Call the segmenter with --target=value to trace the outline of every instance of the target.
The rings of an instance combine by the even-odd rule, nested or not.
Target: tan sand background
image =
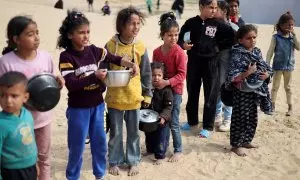
[[[177,163],[171,164],[166,161],[160,166],[156,166],[152,165],[151,156],[143,157],[140,166],[140,174],[135,177],[128,177],[126,171],[122,171],[120,176],[116,177],[109,175],[105,178],[109,180],[125,179],[142,180],[148,180],[152,179],[159,180],[191,180],[222,179],[243,180],[245,179],[262,180],[300,180],[300,114],[299,110],[300,90],[300,74],[297,67],[293,75],[293,83],[292,83],[294,106],[294,115],[290,117],[285,117],[285,113],[287,109],[286,101],[284,91],[282,85],[279,91],[278,101],[276,105],[277,111],[273,117],[259,113],[259,123],[254,141],[261,148],[253,150],[247,150],[248,156],[243,158],[238,157],[230,152],[229,137],[229,133],[216,132],[208,139],[200,139],[196,137],[198,129],[188,134],[183,133],[183,158]],[[28,14],[33,16],[37,23],[39,28],[41,41],[40,48],[49,51],[53,56],[55,64],[57,68],[60,50],[56,49],[56,42],[58,35],[58,29],[62,21],[66,15],[66,10],[59,10],[52,8],[56,0],[0,0],[1,9],[0,14],[0,48],[4,47],[6,40],[5,36],[7,23],[11,17],[21,14]],[[52,176],[54,180],[60,180],[65,179],[65,169],[68,157],[67,140],[67,121],[65,117],[65,110],[67,106],[67,92],[65,87],[62,92],[62,97],[59,104],[54,110],[52,140]],[[85,13],[91,22],[91,42],[102,47],[111,37],[115,32],[115,14],[119,8],[132,4],[138,6],[142,11],[146,12],[145,2],[141,0],[113,0],[111,3],[113,12],[112,16],[103,16],[98,13]],[[159,16],[157,14],[170,9],[172,2],[171,0],[162,1],[160,12],[156,12],[155,8],[153,8],[156,15],[150,16],[147,20],[145,25],[142,29],[139,36],[145,43],[151,58],[153,49],[162,43],[158,37],[159,32],[158,21]],[[273,25],[259,25],[259,34],[257,46],[262,49],[265,56],[273,30]],[[82,169],[81,180],[90,180],[94,179],[92,174],[90,148],[87,144],[84,156],[84,163]],[[182,25],[186,19],[198,14],[198,6],[196,2],[187,5],[183,17],[184,18],[178,22]],[[87,5],[85,0],[64,0],[65,8],[71,8],[75,7],[83,11],[87,11]],[[186,103],[186,94],[184,94],[181,110],[180,121],[185,123],[186,119],[185,107]],[[99,12],[105,0],[95,0],[95,11]],[[143,133],[141,133],[141,143],[142,151],[145,151]],[[203,98],[201,94],[200,107],[200,116],[202,116]],[[296,53],[297,66],[299,67],[300,53]],[[295,28],[297,36],[300,38],[300,28]],[[167,155],[169,156],[173,150],[171,145]]]

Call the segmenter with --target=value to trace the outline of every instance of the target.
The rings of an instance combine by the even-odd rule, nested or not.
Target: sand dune
[[[261,148],[247,151],[248,156],[244,158],[238,157],[230,152],[229,137],[229,133],[225,133],[215,132],[210,139],[200,139],[195,136],[200,129],[193,130],[190,134],[183,133],[183,148],[184,155],[180,162],[172,164],[165,161],[161,166],[156,166],[152,165],[151,156],[143,157],[140,167],[141,171],[138,176],[130,178],[127,175],[125,169],[118,178],[107,174],[106,179],[110,180],[125,179],[148,180],[152,179],[159,180],[180,180],[184,179],[189,180],[223,179],[242,180],[246,179],[265,180],[296,180],[300,179],[300,113],[298,110],[300,107],[300,89],[299,71],[297,67],[294,73],[294,79],[292,84],[295,113],[290,117],[285,117],[285,112],[287,108],[283,86],[279,91],[278,100],[276,105],[277,111],[273,117],[259,113],[259,124],[254,142]],[[53,56],[57,67],[60,50],[56,49],[56,41],[58,34],[58,29],[66,14],[66,10],[57,10],[53,8],[54,0],[0,0],[1,7],[0,16],[0,47],[4,47],[6,39],[5,36],[7,23],[11,17],[20,14],[28,14],[33,16],[39,26],[41,41],[40,49],[48,50]],[[65,117],[65,111],[67,104],[67,100],[66,89],[64,89],[60,103],[55,109],[55,116],[53,117],[52,168],[52,176],[54,180],[60,180],[65,179],[65,169],[68,155],[67,144],[67,121]],[[103,46],[111,37],[115,32],[115,16],[105,17],[97,13],[85,13],[91,22],[91,42],[99,46]],[[145,43],[151,57],[153,49],[162,43],[158,37],[159,29],[157,23],[159,15],[149,17],[139,36]],[[259,25],[259,34],[257,46],[260,47],[265,55],[268,47],[273,29],[272,25]],[[81,180],[89,180],[93,179],[91,164],[91,158],[89,146],[86,146],[86,150],[84,154],[84,163],[81,176]],[[76,7],[83,10],[87,10],[86,0],[65,1],[65,6],[69,8]],[[197,5],[189,5],[180,23],[181,24],[188,18],[198,13],[197,9]],[[118,8],[128,5],[131,1],[112,1],[113,12],[116,12]],[[186,101],[186,94],[184,94],[184,99],[181,108],[181,114],[180,119],[183,123],[186,119],[185,107]],[[132,0],[131,3],[138,5],[145,12],[144,1],[138,0]],[[172,1],[163,1],[162,10],[168,10]],[[100,9],[104,1],[96,1],[95,8]],[[141,139],[142,150],[145,151],[143,135],[141,132],[142,141]],[[202,114],[202,107],[203,98],[201,94],[200,116]],[[296,28],[296,33],[300,38],[300,28]],[[300,60],[300,55],[297,51],[295,59]],[[172,151],[171,147],[168,154]],[[299,60],[296,65],[299,66]]]

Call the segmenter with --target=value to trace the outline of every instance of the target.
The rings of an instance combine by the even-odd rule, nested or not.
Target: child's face
[[[240,44],[244,46],[247,50],[252,51],[256,44],[256,39],[257,35],[255,31],[251,31],[249,32],[245,35],[244,36],[243,38],[238,40]]]
[[[218,7],[217,10],[216,14],[215,12],[215,17],[221,19],[225,19],[226,17],[226,11],[224,11]]]
[[[153,84],[155,84],[161,80],[163,79],[163,73],[161,69],[155,68],[157,69],[153,69],[152,72],[152,80]]]
[[[291,33],[293,31],[294,27],[294,20],[289,20],[289,21],[285,23],[280,25],[280,28],[283,33]]]
[[[15,114],[13,115],[19,116],[21,107],[22,107],[25,102],[27,102],[29,95],[26,91],[25,87],[23,83],[19,83],[17,84],[16,84],[11,87],[3,87],[5,86],[0,87],[0,103],[3,110],[4,111],[8,113]]]
[[[17,48],[20,49],[26,50],[30,51],[35,50],[38,48],[40,42],[39,33],[37,26],[35,23],[30,23],[22,33],[18,36],[14,36],[13,39],[16,44],[17,44]]]
[[[164,44],[170,47],[174,46],[177,42],[178,41],[178,37],[179,31],[177,27],[173,27],[167,32],[165,32],[162,38],[163,38]]]
[[[201,15],[205,17],[206,18],[213,18],[215,14],[217,11],[217,1],[215,0],[213,0],[211,4],[206,6],[204,6],[200,5],[200,7]]]
[[[77,27],[73,32],[68,34],[68,37],[72,42],[74,49],[80,51],[84,49],[84,47],[88,45],[89,44],[89,40],[90,32],[89,26],[88,24],[84,24]]]
[[[122,33],[121,33],[123,37],[132,38],[136,37],[137,36],[139,31],[141,27],[141,20],[139,16],[135,14],[132,14],[130,18],[130,19],[122,30]]]
[[[233,16],[237,15],[239,10],[239,6],[237,2],[232,2],[228,5],[230,5],[230,15]]]

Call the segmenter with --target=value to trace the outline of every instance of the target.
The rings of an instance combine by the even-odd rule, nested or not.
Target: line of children
[[[152,74],[152,83],[154,88],[153,91],[153,97],[149,108],[159,113],[159,126],[157,130],[153,132],[145,132],[145,141],[147,152],[148,154],[154,153],[154,156],[156,159],[154,163],[156,165],[160,165],[165,157],[166,152],[169,144],[169,130],[170,132],[169,125],[171,120],[172,122],[171,116],[173,105],[173,93],[171,87],[167,86],[163,88],[159,87],[159,82],[163,80],[166,74],[164,64],[158,62],[154,62],[151,64]]]
[[[44,73],[44,72],[53,74],[54,71],[52,58],[50,54],[43,50],[38,49],[40,41],[38,27],[36,23],[30,18],[26,16],[16,16],[11,19],[8,24],[7,29],[8,46],[2,52],[3,55],[0,59],[0,76],[7,72],[12,71],[16,71],[24,73],[28,78],[40,73]],[[35,111],[31,111],[34,118],[34,129],[35,135],[38,151],[38,164],[40,171],[38,178],[42,180],[50,180],[50,160],[51,138],[51,125],[52,113],[51,111],[43,112]],[[63,88],[64,82],[62,77],[57,76],[57,81]]]
[[[295,59],[295,50],[300,50],[300,43],[297,38],[293,28],[294,26],[294,19],[290,12],[288,12],[282,15],[281,15],[275,27],[276,34],[273,35],[267,55],[266,60],[270,64],[273,55],[274,53],[274,57],[272,67],[274,71],[272,90],[271,94],[273,110],[275,110],[275,104],[277,96],[277,92],[279,88],[282,75],[284,79],[284,85],[288,107],[288,112],[287,110],[286,116],[290,116],[293,110],[292,105],[292,92],[291,87],[292,77],[292,73],[294,69]]]
[[[37,180],[37,170],[36,166],[37,158],[37,150],[34,133],[34,121],[30,112],[25,108],[23,106],[27,101],[29,97],[29,93],[27,91],[27,77],[22,73],[14,71],[4,73],[0,78],[0,103],[2,110],[0,113],[0,163],[0,179],[7,180]]]
[[[201,14],[195,17],[188,19],[182,27],[179,36],[179,43],[183,49],[187,50],[188,57],[187,70],[187,85],[188,99],[186,107],[188,122],[182,125],[182,130],[189,130],[192,126],[196,126],[199,123],[198,116],[199,98],[200,90],[203,80],[204,90],[204,100],[203,127],[198,136],[206,138],[209,137],[209,131],[213,131],[217,100],[219,88],[219,75],[217,54],[224,49],[230,48],[234,42],[234,31],[230,26],[213,18],[217,10],[217,0],[199,0],[199,5]],[[184,35],[188,32],[190,32],[190,37],[189,41],[184,42]]]
[[[178,42],[179,26],[176,20],[175,15],[171,12],[169,12],[161,15],[159,23],[160,27],[160,37],[163,41],[163,44],[155,49],[153,52],[153,62],[157,61],[165,64],[166,72],[166,79],[163,79],[158,82],[157,88],[163,88],[170,85],[172,87],[173,95],[173,104],[172,117],[170,122],[170,126],[173,140],[174,154],[169,160],[170,162],[174,162],[178,161],[182,151],[182,141],[180,131],[179,114],[180,116],[180,105],[182,101],[182,97],[185,77],[186,77],[186,67],[187,59],[186,55],[182,49],[177,43]]]
[[[107,42],[106,47],[109,52],[116,55],[126,55],[130,57],[135,64],[139,66],[140,70],[140,74],[132,78],[127,86],[123,87],[108,88],[105,99],[108,109],[108,114],[110,118],[110,133],[108,147],[109,174],[118,175],[120,171],[118,167],[126,163],[129,167],[128,175],[133,176],[139,173],[138,165],[141,159],[140,152],[140,141],[138,124],[139,122],[139,111],[141,107],[141,102],[146,107],[150,105],[152,94],[151,71],[150,64],[146,48],[142,41],[136,39],[145,17],[143,13],[131,6],[121,10],[118,13],[116,21],[116,28],[117,34],[114,36]],[[124,154],[123,145],[123,119],[125,120],[127,133],[126,148],[126,155]],[[109,64],[109,69],[115,70],[122,69],[120,66]]]
[[[226,105],[222,103],[220,93],[219,94],[217,104],[216,113],[215,124],[218,128],[218,130],[222,132],[229,131],[230,127],[232,108],[231,106],[226,106]],[[231,54],[231,47],[227,48],[229,49],[225,49],[219,52],[218,56],[219,62],[220,87],[225,81],[227,76],[228,69],[228,65],[230,60]],[[229,17],[230,15],[230,8],[229,4],[225,1],[218,1],[218,10],[215,16],[217,18],[218,18],[226,23],[231,26],[234,30],[236,32],[239,28],[237,25],[231,22]],[[222,120],[222,110],[224,114],[224,120]]]
[[[243,150],[243,148],[257,148],[251,143],[255,133],[258,119],[257,110],[257,104],[260,104],[261,110],[265,112],[270,112],[272,107],[268,89],[268,85],[272,72],[271,68],[262,57],[260,49],[255,46],[256,44],[257,31],[256,27],[250,24],[251,25],[245,25],[240,28],[237,33],[238,45],[233,46],[231,59],[229,67],[228,76],[226,83],[226,89],[233,89],[233,108],[230,131],[230,142],[233,152],[240,156],[246,156],[246,154]]]
[[[79,179],[85,138],[89,134],[91,141],[91,147],[93,158],[93,172],[96,179],[103,179],[106,168],[106,141],[103,122],[104,104],[102,94],[106,89],[103,81],[106,75],[107,70],[99,69],[100,63],[109,63],[109,69],[121,69],[125,66],[133,68],[133,77],[128,86],[120,88],[109,88],[105,99],[107,103],[111,124],[109,147],[109,173],[119,175],[119,166],[125,163],[130,166],[128,173],[129,177],[140,173],[137,166],[140,160],[140,150],[138,130],[138,117],[141,104],[145,107],[149,107],[151,101],[152,93],[150,64],[145,46],[136,37],[144,20],[144,15],[133,7],[122,9],[118,14],[116,28],[118,33],[106,44],[107,50],[89,44],[89,21],[82,13],[75,11],[69,11],[59,31],[58,47],[66,49],[60,56],[59,68],[66,82],[66,86],[69,91],[68,108],[66,114],[68,121],[68,136],[69,158],[66,173],[67,179]],[[50,146],[51,122],[49,113],[32,112],[34,118],[35,138],[32,130],[33,126],[33,119],[26,109],[22,107],[29,97],[26,88],[27,81],[25,76],[15,71],[23,72],[28,78],[40,72],[48,72],[53,73],[53,62],[49,53],[37,49],[39,45],[39,40],[37,24],[31,19],[25,16],[16,16],[9,22],[7,30],[8,46],[3,52],[4,56],[0,58],[0,81],[0,103],[3,110],[0,114],[2,120],[17,120],[12,123],[12,127],[20,127],[16,124],[24,122],[24,127],[17,129],[2,128],[7,130],[0,133],[1,156],[5,157],[12,147],[17,146],[21,149],[27,147],[28,153],[24,158],[19,154],[24,163],[20,165],[10,164],[9,158],[2,160],[1,175],[3,179],[10,174],[14,175],[13,179],[36,179],[37,173],[35,164],[37,160],[40,171],[38,178],[42,180],[50,178],[50,164],[49,160]],[[291,115],[292,109],[290,85],[291,79],[291,73],[294,69],[294,49],[300,50],[299,43],[293,30],[294,20],[289,12],[281,16],[276,27],[277,34],[273,35],[267,58],[269,64],[275,52],[273,67],[275,71],[272,93],[272,105],[269,97],[268,84],[272,71],[262,58],[260,50],[255,47],[256,42],[257,30],[253,25],[243,25],[237,32],[238,45],[234,46],[226,84],[228,88],[233,88],[233,109],[230,133],[230,142],[233,152],[240,156],[246,155],[242,148],[256,148],[251,143],[256,131],[257,121],[257,104],[260,104],[262,111],[269,113],[275,104],[276,96],[281,76],[284,76],[286,93],[289,107],[287,115]],[[200,133],[200,137],[208,137],[208,131],[213,129],[216,100],[219,79],[213,76],[218,69],[216,61],[216,55],[222,56],[222,52],[227,52],[222,58],[227,59],[229,49],[233,43],[234,30],[225,24],[231,23],[227,20],[228,5],[218,3],[226,23],[222,23],[212,18],[216,11],[216,0],[199,0],[201,15],[187,20],[181,30],[179,37],[179,44],[188,51],[189,58],[187,79],[188,97],[187,109],[189,124],[182,125],[185,130],[198,123],[198,109],[199,93],[202,80],[204,84],[205,102],[203,121],[203,129]],[[156,165],[161,163],[169,143],[169,129],[165,121],[169,120],[173,139],[174,155],[170,158],[171,162],[178,161],[182,148],[179,121],[180,105],[182,100],[183,84],[186,72],[186,57],[182,49],[177,45],[179,28],[173,13],[164,13],[160,19],[160,36],[165,43],[153,51],[152,82],[155,88],[154,95],[151,106],[161,105],[156,96],[162,92],[166,91],[168,108],[173,105],[172,113],[166,116],[162,115],[161,121],[162,127],[155,134],[146,134],[147,151],[151,151],[152,143],[157,160]],[[3,145],[6,136],[16,130],[21,134],[18,138],[22,138],[22,144],[10,143]],[[125,120],[127,129],[126,158],[123,151],[122,136],[123,116]],[[185,42],[183,38],[186,32],[190,32],[190,42]],[[167,79],[163,79],[163,68],[161,63],[165,64]],[[57,80],[60,85],[64,86],[64,80],[58,76]],[[130,59],[119,57],[129,55]],[[36,137],[37,148],[34,146]],[[29,177],[22,177],[25,173]],[[173,89],[171,94],[169,86]],[[10,142],[16,142],[15,138]],[[13,102],[8,101],[13,98]]]
[[[68,140],[69,156],[66,173],[67,180],[77,180],[80,176],[80,171],[82,164],[82,155],[85,145],[85,139],[89,133],[91,146],[93,173],[96,179],[103,179],[106,171],[106,134],[104,130],[104,103],[102,94],[106,89],[105,85],[103,81],[108,70],[98,68],[101,62],[117,64],[121,66],[132,67],[134,75],[136,74],[138,67],[128,59],[113,55],[103,48],[96,47],[95,45],[89,45],[89,37],[90,31],[88,19],[80,12],[74,10],[68,12],[67,16],[64,20],[59,30],[60,35],[58,39],[57,46],[66,50],[60,54],[59,65],[60,71],[66,82],[66,86],[68,90],[68,107],[66,112],[66,116],[68,120]]]

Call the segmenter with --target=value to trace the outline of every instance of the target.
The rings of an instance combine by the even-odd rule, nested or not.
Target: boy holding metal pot
[[[151,63],[152,75],[152,83],[154,87],[152,101],[149,107],[153,110],[159,113],[159,125],[156,131],[150,132],[145,132],[145,142],[147,151],[146,155],[154,153],[156,159],[153,165],[160,165],[165,157],[166,150],[169,144],[169,131],[170,131],[168,123],[170,122],[171,118],[171,114],[173,106],[173,94],[170,85],[162,89],[155,88],[157,87],[157,82],[164,78],[165,70],[164,63],[156,62]]]

